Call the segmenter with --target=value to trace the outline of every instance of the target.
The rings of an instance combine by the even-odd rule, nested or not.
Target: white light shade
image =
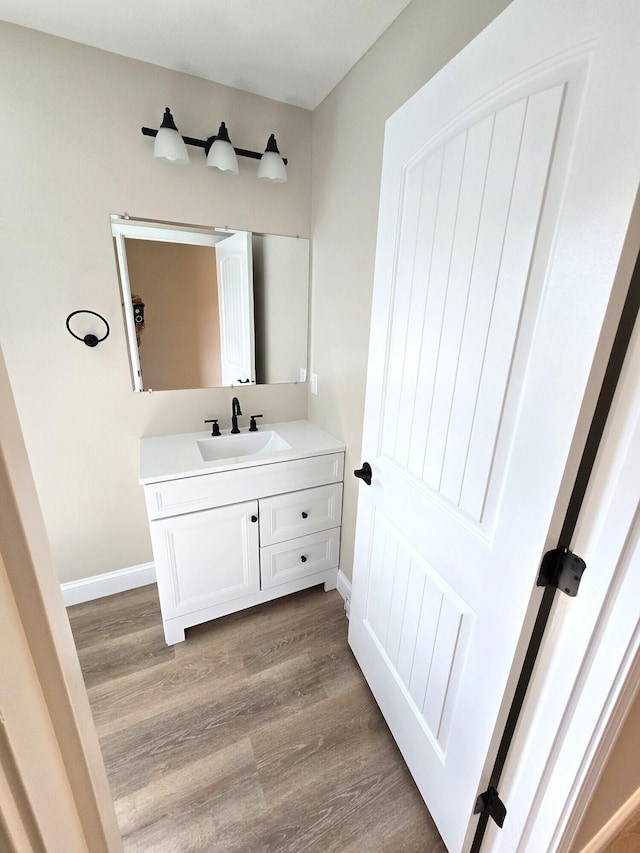
[[[177,164],[187,164],[189,161],[189,155],[185,144],[176,127],[170,112],[169,108],[166,108],[162,124],[155,137],[154,152],[154,157],[163,158]]]
[[[215,138],[207,154],[206,165],[224,171],[228,171],[234,174],[238,174],[238,163],[236,153],[230,141],[226,125],[222,122],[219,129],[218,134]]]
[[[222,140],[216,140],[211,147],[207,156],[206,164],[210,167],[216,168],[222,171],[228,171],[238,175],[238,163],[236,154],[231,144]]]
[[[178,132],[165,128],[160,128],[157,135],[154,146],[154,157],[163,158],[180,165],[189,163],[189,156],[184,142]]]
[[[271,134],[265,151],[260,161],[257,176],[259,179],[268,180],[275,182],[287,182],[287,177],[286,168],[283,160],[279,152],[274,135]]]

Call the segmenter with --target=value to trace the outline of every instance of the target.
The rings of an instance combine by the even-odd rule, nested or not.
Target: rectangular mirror
[[[111,220],[122,298],[123,311],[134,390],[174,390],[252,384],[271,384],[301,381],[306,377],[309,282],[309,243],[308,239],[234,230],[153,222],[111,214]]]

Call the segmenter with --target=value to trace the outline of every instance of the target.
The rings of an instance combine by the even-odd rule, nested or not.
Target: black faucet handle
[[[212,429],[211,436],[220,436],[220,429],[218,423],[218,419],[209,419],[204,421],[205,424],[210,423],[212,424]]]
[[[264,416],[261,414],[257,414],[255,415],[251,415],[250,418],[250,422],[249,431],[258,431],[258,428],[256,424],[256,418],[261,418]]]

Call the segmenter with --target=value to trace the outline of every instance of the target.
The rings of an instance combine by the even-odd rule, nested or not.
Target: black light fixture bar
[[[180,134],[185,144],[195,147],[199,147],[205,150],[207,155],[211,146],[215,142],[218,137],[212,136],[205,140],[184,136]],[[264,154],[244,149],[233,147],[237,155],[253,159],[260,160]],[[152,128],[142,127],[141,131],[144,136],[157,137],[158,130]],[[288,159],[283,157],[282,159],[285,165],[288,163]]]

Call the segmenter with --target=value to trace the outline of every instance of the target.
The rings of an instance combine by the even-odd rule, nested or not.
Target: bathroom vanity
[[[195,433],[145,438],[140,443],[140,482],[144,487],[166,643],[170,645],[185,639],[185,628],[321,583],[327,591],[337,585],[345,446],[308,420],[261,426],[259,431],[240,435]]]

